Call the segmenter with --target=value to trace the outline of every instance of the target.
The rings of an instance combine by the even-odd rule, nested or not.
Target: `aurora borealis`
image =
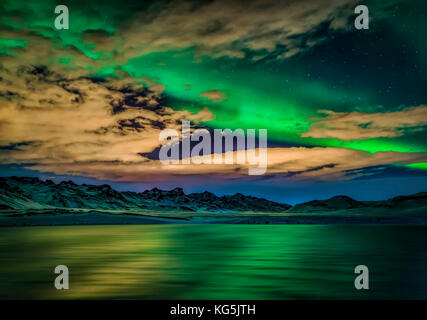
[[[354,29],[354,8],[361,1],[265,1],[13,1],[5,0],[0,5],[0,175],[30,175],[59,180],[71,178],[79,182],[107,182],[120,189],[142,190],[156,186],[166,188],[180,186],[189,191],[209,190],[219,194],[240,192],[292,203],[344,194],[360,199],[381,199],[395,195],[427,190],[426,170],[427,158],[427,45],[424,38],[427,25],[427,4],[423,1],[365,1],[370,13],[370,30]],[[196,126],[211,129],[268,129],[268,168],[265,176],[251,177],[238,165],[190,165],[164,168],[151,155],[159,146],[159,132],[165,128],[179,129],[181,120],[191,120]],[[57,4],[67,5],[70,13],[70,30],[56,30],[54,9]]]

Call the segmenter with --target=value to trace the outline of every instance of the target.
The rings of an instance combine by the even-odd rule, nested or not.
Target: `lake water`
[[[403,226],[338,226],[280,225],[135,225],[131,226],[63,226],[0,228],[0,298],[60,299],[65,298],[122,298],[163,299],[364,299],[389,298],[394,299],[427,298],[427,227]],[[54,287],[54,268],[58,265],[67,265],[70,271],[70,289],[58,291]],[[354,268],[358,265],[367,265],[370,272],[370,290],[355,290],[354,285]]]

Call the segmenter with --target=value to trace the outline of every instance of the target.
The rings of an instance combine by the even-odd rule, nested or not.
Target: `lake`
[[[0,228],[0,298],[43,299],[109,299],[113,298],[170,299],[408,299],[427,299],[427,226],[398,226],[270,225],[173,225],[87,226],[8,227]],[[67,265],[70,272],[70,290],[56,290],[54,286],[54,268],[58,265]],[[369,268],[370,290],[356,290],[354,286],[354,268],[358,265],[365,265]]]

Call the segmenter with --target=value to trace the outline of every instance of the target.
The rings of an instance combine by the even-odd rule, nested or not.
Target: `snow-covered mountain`
[[[150,209],[197,211],[212,211],[216,212],[227,211],[283,212],[290,208],[290,205],[277,203],[264,199],[240,194],[219,196],[209,192],[185,194],[182,188],[176,188],[169,191],[161,190],[156,188],[139,193],[133,192],[120,192],[115,190],[108,185],[78,185],[71,181],[66,181],[56,184],[50,180],[43,181],[37,178],[21,177],[0,178],[0,209],[38,209],[61,208],[79,208],[105,210],[127,210]]]
[[[78,185],[71,181],[66,181],[56,184],[50,180],[43,181],[37,178],[23,177],[0,177],[0,210],[29,209],[29,210],[67,208],[105,210],[139,210],[143,209],[156,210],[228,212],[242,212],[246,211],[261,212],[283,212],[299,214],[308,213],[344,212],[349,214],[357,212],[367,213],[371,215],[384,214],[402,214],[409,211],[427,214],[427,191],[407,196],[398,196],[384,201],[358,201],[346,196],[337,196],[324,200],[315,200],[291,206],[251,196],[246,196],[239,193],[232,195],[218,196],[209,192],[185,194],[182,188],[177,188],[168,191],[155,188],[140,193],[127,191],[123,192],[116,191],[110,185]]]

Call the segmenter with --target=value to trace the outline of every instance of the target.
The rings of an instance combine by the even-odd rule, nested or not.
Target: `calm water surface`
[[[408,298],[427,299],[427,227],[383,226],[213,225],[144,225],[140,226],[65,226],[0,228],[0,298],[60,299],[67,298],[215,299],[307,299],[331,298],[335,299]],[[368,265],[370,272],[370,291],[357,291],[354,287],[354,267],[360,264]],[[70,289],[59,291],[54,288],[54,267],[61,264],[66,265],[70,268]]]

